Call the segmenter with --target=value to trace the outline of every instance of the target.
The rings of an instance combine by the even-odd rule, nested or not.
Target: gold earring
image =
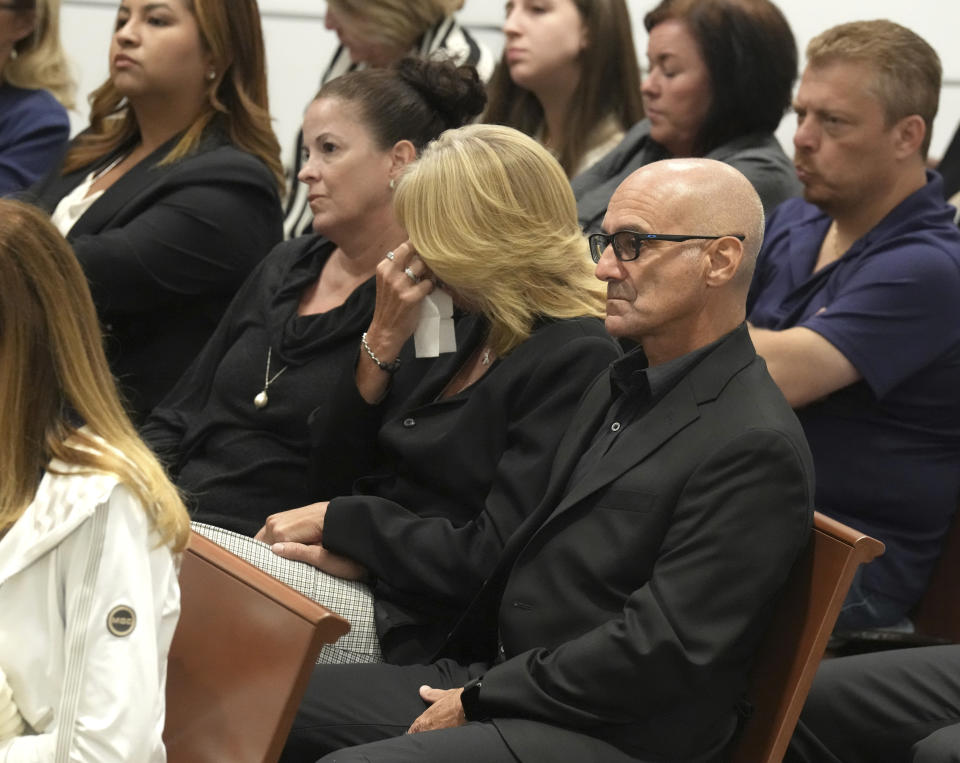
[[[389,186],[390,190],[394,190],[395,188],[395,181],[392,177],[389,181]]]

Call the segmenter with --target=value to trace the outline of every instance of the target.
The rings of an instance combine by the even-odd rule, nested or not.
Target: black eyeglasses
[[[591,256],[594,262],[598,263],[605,249],[612,244],[615,257],[622,262],[637,260],[645,243],[656,240],[675,242],[681,242],[691,240],[711,240],[723,238],[728,235],[741,241],[745,241],[745,236],[740,234],[729,234],[720,236],[712,235],[695,235],[643,233],[627,230],[622,230],[611,234],[597,233],[588,236],[589,247]]]

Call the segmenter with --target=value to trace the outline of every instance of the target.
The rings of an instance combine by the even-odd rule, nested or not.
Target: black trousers
[[[428,706],[419,696],[419,687],[425,684],[440,689],[459,688],[472,678],[485,672],[487,666],[479,664],[463,667],[447,659],[428,666],[397,666],[382,664],[343,665],[320,665],[315,669],[281,759],[281,763],[312,763],[320,757],[326,763],[451,763],[518,763],[518,759],[504,740],[494,722],[470,723],[460,727],[410,735],[405,733],[410,725]],[[603,761],[607,763],[637,763],[636,759],[601,740],[578,732],[520,719],[509,719],[510,727],[536,727],[537,738],[543,738],[545,728],[548,733],[538,761]]]
[[[428,706],[419,696],[419,687],[425,684],[440,689],[457,688],[485,670],[483,664],[468,669],[448,660],[431,666],[397,666],[382,664],[340,665],[319,665],[314,671],[281,758],[281,763],[311,763],[331,752],[327,761],[363,761],[384,760],[397,761],[452,760],[481,763],[485,761],[511,763],[517,762],[492,724],[471,724],[457,729],[411,735],[405,734],[410,725]]]
[[[960,763],[960,644],[888,651],[826,660],[821,664],[784,763]]]

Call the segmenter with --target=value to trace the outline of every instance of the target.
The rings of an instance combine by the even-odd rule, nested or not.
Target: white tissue
[[[420,319],[414,334],[416,357],[436,357],[441,353],[454,352],[456,348],[453,315],[453,304],[450,295],[443,290],[437,289],[425,297],[421,305]]]

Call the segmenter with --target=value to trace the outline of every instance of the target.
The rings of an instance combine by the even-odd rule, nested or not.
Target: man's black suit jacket
[[[230,144],[226,138],[211,128],[195,152],[171,164],[159,164],[180,137],[176,136],[134,167],[103,193],[74,224],[67,237],[85,271],[105,334],[108,358],[137,419],[142,419],[172,387],[212,333],[231,298],[250,271],[282,237],[282,211],[276,182],[264,162]],[[59,168],[19,197],[50,212],[94,170],[107,165],[133,148],[128,144],[110,156],[63,176]]]
[[[566,761],[575,756],[555,726],[606,740],[641,760],[706,760],[715,757],[729,740],[753,655],[767,623],[770,606],[809,536],[812,518],[813,474],[811,457],[797,419],[768,374],[742,325],[704,358],[639,421],[625,429],[595,469],[567,489],[568,478],[603,421],[611,401],[610,374],[604,374],[589,388],[559,448],[544,500],[507,547],[501,563],[452,634],[445,654],[462,662],[491,659],[497,632],[504,651],[484,676],[478,702],[521,761]]]

